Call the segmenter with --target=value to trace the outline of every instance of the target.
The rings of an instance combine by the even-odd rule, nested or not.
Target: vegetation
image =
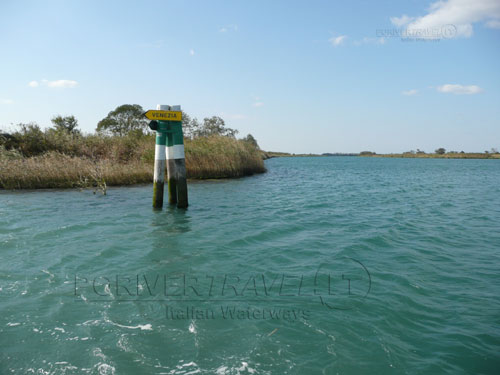
[[[197,179],[213,178],[240,177],[265,172],[262,155],[253,144],[244,140],[236,140],[235,138],[216,135],[212,135],[207,137],[198,137],[191,140],[187,139],[185,143],[186,153],[186,165],[188,178],[199,178]]]
[[[83,134],[77,129],[78,121],[72,116],[65,117],[57,116],[52,119],[53,127],[43,130],[37,123],[19,124],[16,131],[11,134],[0,133],[0,188],[9,189],[19,189],[89,187],[97,187],[105,192],[106,186],[135,184],[152,182],[155,144],[155,136],[147,127],[147,122],[137,116],[144,112],[139,105],[123,105],[109,113],[107,117],[99,122],[95,134]],[[194,122],[195,126],[189,127],[185,141],[186,165],[188,178],[197,179],[238,177],[265,172],[262,155],[257,143],[251,134],[240,140],[234,138],[237,131],[226,127],[224,121],[217,117],[206,118],[202,123],[186,115],[187,120]]]
[[[75,134],[79,134],[79,130],[77,129],[78,123],[78,122],[74,116],[69,116],[63,117],[59,115],[58,115],[51,120],[55,127],[55,131],[58,132],[65,132]]]
[[[444,155],[446,151],[445,148],[439,148],[435,150],[435,153],[439,155]]]
[[[108,115],[98,123],[96,131],[101,134],[124,136],[132,132],[147,132],[147,128],[148,120],[143,116],[144,110],[140,105],[134,104],[135,105],[126,104],[118,107],[114,110],[108,113]]]

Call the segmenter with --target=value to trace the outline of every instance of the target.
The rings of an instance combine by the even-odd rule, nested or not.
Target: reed
[[[247,142],[228,137],[218,136],[196,138],[185,142],[187,178],[205,179],[210,178],[224,178],[248,176],[257,173],[262,173],[266,171],[260,151],[253,145]]]
[[[8,150],[0,145],[0,188],[7,189],[72,188],[98,187],[113,186],[149,183],[153,181],[154,141],[153,135],[141,135],[122,137],[106,137],[94,135],[84,136],[75,136],[67,135],[59,136],[42,133],[40,143],[30,140],[26,141],[21,137],[17,138],[18,146]],[[243,140],[222,136],[212,136],[185,140],[187,178],[193,179],[210,179],[240,177],[265,172],[265,169],[261,153],[255,146]]]

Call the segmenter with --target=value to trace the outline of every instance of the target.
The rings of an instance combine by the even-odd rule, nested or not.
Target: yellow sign
[[[182,121],[182,112],[180,111],[176,111],[154,110],[149,110],[144,114],[148,119],[152,120],[165,121]]]

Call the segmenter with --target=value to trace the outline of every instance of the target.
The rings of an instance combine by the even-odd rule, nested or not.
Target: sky
[[[421,0],[333,1],[217,1],[96,1],[92,0],[54,1],[0,0],[0,130],[11,131],[17,123],[35,122],[46,128],[55,115],[74,115],[85,133],[94,131],[98,122],[120,104],[139,104],[145,109],[155,109],[157,104],[181,105],[185,112],[200,119],[214,115],[222,117],[229,127],[238,129],[241,137],[252,133],[263,150],[308,153],[374,151],[379,153],[400,152],[419,149],[430,152],[441,146],[449,150],[482,151],[500,147],[500,0],[446,0],[438,2]]]

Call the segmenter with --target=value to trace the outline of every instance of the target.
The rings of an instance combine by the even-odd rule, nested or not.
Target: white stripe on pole
[[[184,149],[184,145],[174,145],[173,148],[173,155],[174,159],[184,159],[185,157]]]
[[[156,144],[155,147],[155,160],[164,160],[166,159],[166,155],[165,146],[163,145]]]
[[[165,169],[166,162],[165,159],[157,159],[159,160],[155,160],[154,177],[154,182],[159,182],[164,183]]]
[[[172,145],[174,146],[167,147],[167,157],[166,155],[167,160],[178,159],[184,159],[185,157],[184,145]]]
[[[175,159],[174,156],[174,151],[173,146],[168,147],[168,146],[166,147],[167,153],[166,159],[169,160]]]

